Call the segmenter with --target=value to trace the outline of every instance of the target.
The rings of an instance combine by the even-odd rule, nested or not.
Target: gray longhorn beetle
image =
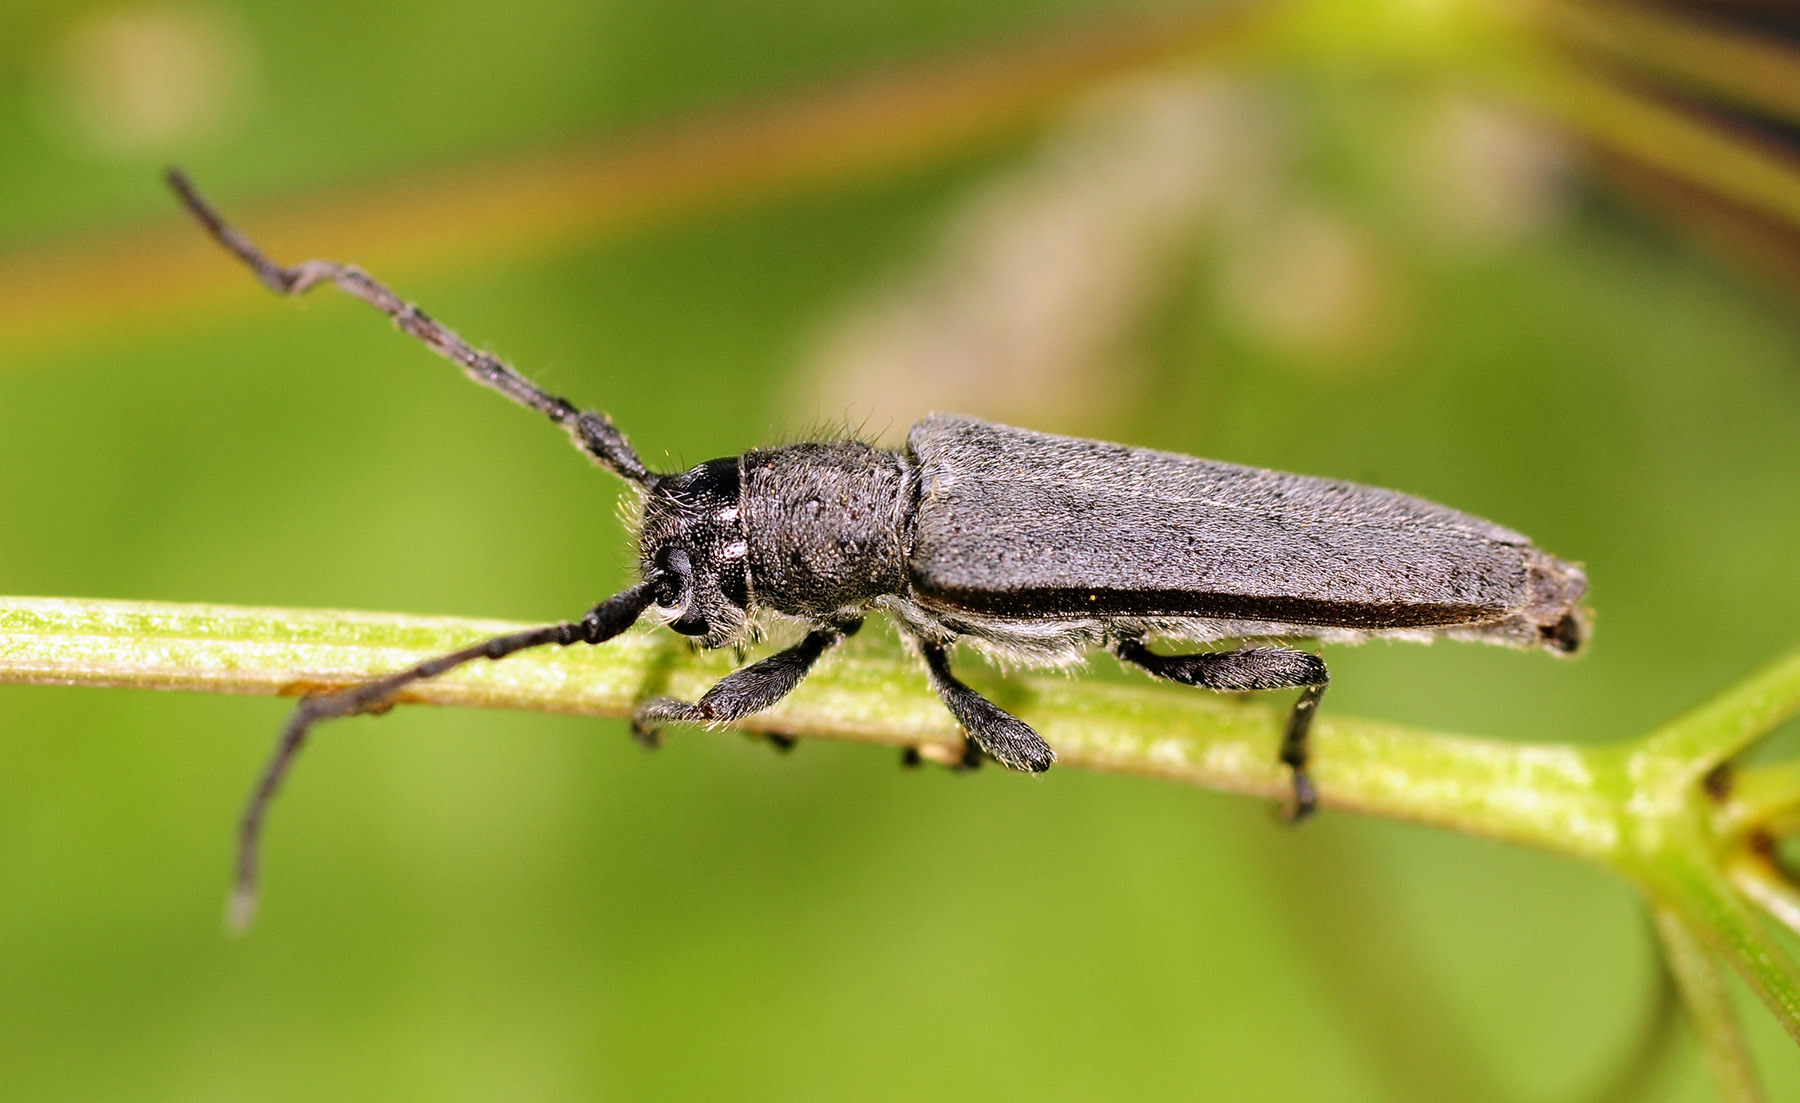
[[[1583,644],[1585,576],[1578,567],[1536,549],[1527,537],[1473,516],[1394,491],[1002,426],[965,416],[933,415],[912,426],[904,449],[888,450],[851,440],[808,441],[710,461],[680,473],[650,472],[612,421],[547,393],[493,357],[477,350],[356,267],[317,260],[281,267],[222,219],[177,170],[168,179],[189,211],[269,288],[296,296],[325,281],[368,303],[479,382],[562,425],[583,452],[640,490],[639,581],[572,621],[500,636],[340,692],[303,698],[287,725],[241,820],[235,911],[245,921],[253,910],[261,823],[291,761],[316,721],[382,709],[402,688],[479,659],[497,660],[531,647],[605,643],[648,614],[708,649],[741,644],[754,637],[753,617],[765,611],[796,619],[808,629],[800,642],[724,677],[695,702],[653,697],[638,708],[633,732],[653,744],[660,723],[726,723],[772,706],[796,687],[826,650],[857,631],[870,608],[885,611],[923,658],[930,681],[975,748],[1015,771],[1045,772],[1057,757],[1040,735],[953,676],[948,651],[961,638],[1000,658],[1034,666],[1069,665],[1098,647],[1159,678],[1219,691],[1299,689],[1279,755],[1291,770],[1295,820],[1312,813],[1318,799],[1307,772],[1307,732],[1329,676],[1317,655],[1276,644],[1169,656],[1149,649],[1151,638],[1207,643],[1262,639],[1453,638],[1572,653]]]

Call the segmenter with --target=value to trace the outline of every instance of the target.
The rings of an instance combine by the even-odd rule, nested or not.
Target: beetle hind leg
[[[1257,648],[1167,656],[1150,651],[1140,640],[1124,640],[1113,646],[1118,658],[1160,678],[1218,691],[1237,692],[1299,688],[1303,689],[1291,712],[1280,750],[1280,761],[1291,770],[1294,798],[1290,818],[1297,823],[1317,810],[1317,792],[1306,769],[1309,761],[1309,730],[1330,678],[1323,660],[1311,653],[1287,648]]]
[[[941,644],[920,640],[920,647],[934,688],[975,746],[1008,768],[1025,772],[1040,773],[1050,768],[1056,757],[1054,751],[1032,728],[1003,710],[956,678],[950,670],[947,649]]]

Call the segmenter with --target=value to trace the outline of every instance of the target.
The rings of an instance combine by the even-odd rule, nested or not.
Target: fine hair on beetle
[[[279,266],[217,214],[178,170],[167,178],[188,211],[271,290],[294,297],[326,282],[372,306],[476,380],[563,427],[578,448],[639,491],[624,515],[636,526],[638,580],[577,619],[499,636],[339,692],[303,697],[285,727],[241,820],[232,920],[240,928],[254,915],[261,827],[271,801],[314,723],[388,707],[405,687],[480,659],[497,660],[529,648],[605,643],[647,615],[707,648],[745,645],[762,615],[784,617],[804,627],[800,640],[723,678],[693,702],[657,696],[639,704],[631,728],[648,745],[664,723],[726,724],[772,706],[793,690],[829,649],[858,630],[871,609],[885,613],[922,661],[928,681],[966,734],[966,764],[984,755],[1014,770],[1043,773],[1057,754],[1034,730],[960,681],[951,670],[950,649],[962,639],[992,657],[1026,666],[1066,666],[1099,649],[1154,677],[1223,692],[1299,689],[1278,752],[1292,779],[1291,819],[1304,819],[1319,802],[1309,771],[1308,731],[1329,679],[1323,659],[1281,641],[1451,638],[1571,654],[1584,643],[1586,578],[1579,567],[1538,550],[1527,537],[1477,517],[1394,491],[999,425],[967,416],[935,414],[911,426],[902,449],[882,448],[842,432],[711,460],[678,472],[651,472],[612,420],[554,396],[436,322],[359,268],[324,260]],[[1237,646],[1174,655],[1151,649],[1152,640]]]

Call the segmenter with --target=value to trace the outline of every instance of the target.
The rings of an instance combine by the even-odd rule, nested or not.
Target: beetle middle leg
[[[975,745],[1008,768],[1035,773],[1046,771],[1055,761],[1055,752],[1035,731],[957,679],[950,670],[947,650],[942,644],[920,640],[920,647],[934,688]]]
[[[642,703],[633,718],[632,733],[639,741],[654,747],[660,723],[727,723],[773,706],[800,684],[815,663],[827,650],[861,628],[861,619],[813,629],[799,643],[724,677],[693,703],[669,697],[654,697]]]
[[[1286,648],[1257,648],[1178,655],[1159,655],[1137,640],[1124,640],[1113,646],[1119,658],[1156,676],[1185,684],[1226,692],[1275,690],[1299,687],[1303,691],[1292,709],[1280,752],[1280,761],[1291,769],[1295,801],[1290,817],[1297,822],[1316,812],[1317,794],[1306,769],[1309,758],[1308,736],[1314,715],[1330,679],[1322,658],[1307,652]]]

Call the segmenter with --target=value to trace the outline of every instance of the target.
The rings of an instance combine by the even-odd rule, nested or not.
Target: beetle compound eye
[[[655,597],[657,605],[666,609],[678,608],[686,603],[692,587],[692,566],[690,557],[685,549],[673,546],[663,548],[657,554],[654,562],[663,575]]]
[[[696,637],[708,635],[710,625],[703,612],[691,605],[680,617],[668,624],[672,630],[683,635]]]

